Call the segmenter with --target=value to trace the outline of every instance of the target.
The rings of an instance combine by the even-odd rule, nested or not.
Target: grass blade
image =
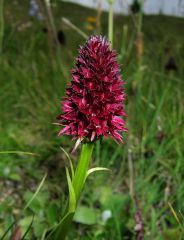
[[[37,188],[37,189],[33,195],[24,208],[24,210],[28,208],[33,200],[35,199],[42,187],[44,183],[47,176],[47,172],[42,179],[38,187]]]
[[[7,235],[8,233],[12,228],[15,223],[14,221],[8,228],[0,239],[0,240],[4,240],[4,239]]]
[[[39,154],[35,153],[28,152],[18,151],[0,151],[0,154],[19,154],[28,155],[37,156],[41,156]]]
[[[72,176],[71,180],[72,179],[73,181],[74,175],[74,169],[72,160],[69,155],[65,150],[64,148],[60,147],[61,149],[64,153],[68,159],[70,164],[70,168]]]
[[[31,222],[28,228],[25,233],[21,239],[21,240],[25,240],[25,238],[30,230],[32,226],[34,219],[34,214]]]

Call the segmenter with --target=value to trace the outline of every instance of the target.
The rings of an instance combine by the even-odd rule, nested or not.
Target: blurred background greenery
[[[184,85],[183,81],[184,71],[184,19],[160,15],[154,16],[144,16],[140,7],[133,6],[130,15],[114,14],[114,47],[119,54],[119,61],[122,66],[122,76],[126,83],[126,111],[128,115],[127,125],[129,130],[124,145],[117,145],[111,138],[96,144],[92,165],[111,168],[111,172],[96,173],[89,178],[75,217],[75,221],[70,232],[68,239],[80,239],[85,240],[96,239],[115,240],[126,239],[173,240],[184,239],[182,235],[184,206],[184,163],[184,130],[183,126],[184,120]],[[70,153],[74,144],[69,137],[57,137],[59,128],[53,124],[61,110],[60,102],[65,90],[66,83],[71,80],[70,70],[74,66],[79,47],[85,42],[85,38],[93,34],[108,35],[108,13],[99,9],[92,9],[72,3],[53,0],[49,6],[43,1],[37,0],[38,11],[30,8],[30,1],[10,0],[0,0],[0,95],[0,237],[11,225],[12,227],[4,239],[22,239],[14,236],[19,234],[20,227],[22,234],[29,227],[34,214],[34,218],[29,234],[26,239],[43,239],[44,231],[57,222],[60,214],[64,211],[67,193],[67,187],[64,166],[68,164],[65,155],[61,150],[60,146]],[[24,212],[23,208],[35,192],[45,173],[49,174],[36,197]],[[76,163],[80,150],[77,152],[71,155]],[[140,225],[144,227],[144,237],[140,238]]]

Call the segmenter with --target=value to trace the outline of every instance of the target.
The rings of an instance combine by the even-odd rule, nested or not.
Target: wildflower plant
[[[80,48],[80,53],[76,63],[76,68],[72,70],[72,81],[66,90],[66,94],[67,96],[62,104],[63,112],[65,112],[58,117],[60,124],[65,127],[59,132],[59,135],[65,134],[73,136],[73,139],[77,139],[77,141],[81,141],[85,139],[90,142],[92,142],[101,137],[107,137],[110,135],[115,139],[122,142],[122,137],[120,132],[125,131],[125,122],[120,116],[126,117],[122,102],[125,98],[125,94],[122,87],[124,83],[121,78],[119,66],[116,59],[117,55],[116,52],[110,49],[110,44],[104,37],[92,36],[83,47]]]
[[[69,194],[68,207],[63,218],[59,224],[50,235],[55,239],[60,240],[65,239],[68,229],[71,223],[83,188],[87,177],[91,173],[98,170],[108,170],[105,168],[98,168],[89,169],[89,166],[95,142],[104,137],[107,138],[110,136],[116,141],[122,143],[123,141],[122,132],[127,131],[124,118],[126,117],[124,106],[125,95],[123,86],[124,84],[121,77],[119,64],[117,62],[117,52],[110,49],[110,43],[105,37],[99,36],[91,36],[84,46],[80,47],[79,54],[76,60],[76,65],[72,72],[72,80],[66,89],[66,96],[62,102],[62,109],[63,113],[58,116],[58,124],[63,126],[58,135],[71,135],[76,143],[74,149],[74,151],[79,144],[82,144],[82,149],[80,157],[75,170],[74,169],[72,162],[68,155],[67,155],[70,161],[70,174],[67,167],[66,172],[69,189]]]

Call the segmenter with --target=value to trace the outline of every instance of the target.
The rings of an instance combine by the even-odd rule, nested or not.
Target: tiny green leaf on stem
[[[101,167],[94,167],[96,168],[92,168],[87,171],[86,178],[86,180],[88,176],[93,173],[97,171],[112,171],[110,169]]]
[[[68,212],[74,212],[76,208],[76,200],[75,193],[72,183],[69,173],[68,168],[66,168],[66,173],[68,185],[69,191],[69,203]]]

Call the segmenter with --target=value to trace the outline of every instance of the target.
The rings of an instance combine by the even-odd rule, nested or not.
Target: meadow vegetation
[[[144,16],[142,30],[144,34],[144,55],[138,64],[135,45],[136,37],[136,29],[135,24],[131,16],[114,15],[114,47],[119,54],[119,61],[122,66],[122,76],[126,83],[125,87],[127,95],[126,106],[126,111],[128,115],[127,126],[129,130],[125,137],[125,143],[117,145],[111,138],[96,144],[92,165],[110,168],[111,172],[94,173],[88,180],[70,232],[68,239],[95,240],[102,240],[137,239],[135,228],[139,227],[140,222],[144,222],[145,240],[174,240],[182,239],[184,204],[184,166],[183,162],[184,156],[183,144],[184,140],[184,106],[183,102],[184,94],[184,44],[183,19],[163,16]],[[12,1],[6,0],[4,8],[5,25],[4,29],[3,48],[0,57],[0,174],[0,237],[14,221],[16,226],[21,226],[24,230],[28,228],[34,215],[34,218],[30,232],[30,239],[42,239],[45,229],[58,221],[58,213],[64,212],[67,192],[66,180],[64,167],[67,163],[67,159],[60,146],[70,153],[74,144],[69,137],[56,137],[59,129],[55,124],[57,116],[60,112],[60,102],[65,90],[65,86],[71,79],[70,71],[74,64],[74,58],[78,53],[78,47],[86,41],[83,37],[61,21],[61,17],[65,17],[90,36],[94,30],[87,28],[87,17],[96,17],[96,11],[72,4],[58,1],[53,7],[53,14],[57,31],[62,30],[65,37],[64,43],[58,46],[55,42],[50,43],[45,21],[39,21],[35,18],[28,16],[29,3],[25,1]],[[40,191],[27,209],[22,210],[36,190],[46,172],[47,177]],[[101,13],[102,35],[107,35],[108,23],[107,13]],[[113,216],[105,221],[102,216],[107,209]],[[75,163],[78,157],[79,150],[71,155]],[[175,61],[175,68],[169,67],[171,61]],[[123,31],[125,24],[127,28],[127,36]]]

